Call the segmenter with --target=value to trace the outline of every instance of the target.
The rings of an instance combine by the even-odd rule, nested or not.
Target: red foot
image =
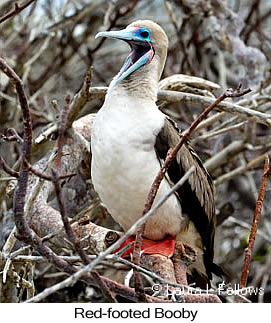
[[[167,257],[171,257],[173,254],[175,246],[175,242],[176,238],[171,236],[161,241],[155,241],[147,239],[143,239],[141,249],[145,254],[159,254]],[[135,237],[131,236],[127,239],[127,240],[123,242],[119,248],[114,251],[115,252],[119,251],[127,245],[132,242],[132,245],[120,256],[123,258],[129,257],[133,252],[134,246]]]

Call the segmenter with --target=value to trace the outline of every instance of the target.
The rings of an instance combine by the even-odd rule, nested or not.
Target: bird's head
[[[105,37],[118,39],[126,41],[131,46],[131,51],[117,77],[114,81],[117,84],[142,67],[148,65],[148,64],[155,65],[157,72],[157,81],[160,79],[166,60],[168,44],[168,39],[163,29],[155,22],[148,20],[140,20],[130,24],[124,29],[117,31],[113,31],[99,32],[95,38],[100,37]]]

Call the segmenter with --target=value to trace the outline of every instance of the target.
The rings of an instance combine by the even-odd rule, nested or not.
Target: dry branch
[[[255,111],[251,109],[245,108],[240,105],[233,103],[224,101],[216,104],[216,109],[232,114],[239,116],[242,119],[263,124],[271,127],[271,115],[259,111]],[[215,99],[194,94],[174,91],[164,90],[158,90],[158,99],[167,103],[175,103],[180,102],[191,105],[193,104],[203,106],[208,106],[214,103]],[[89,90],[89,95],[87,101],[89,101],[96,99],[100,99],[103,100],[107,92],[108,87],[90,87]],[[57,126],[53,124],[53,126],[47,129],[40,135],[35,139],[35,143],[38,144],[42,143],[45,140],[53,133],[57,131]],[[221,113],[219,116],[215,115],[210,117],[211,118],[206,125],[204,120],[202,123],[204,125],[199,125],[199,129],[200,128],[207,125],[212,123],[219,118],[222,118],[225,114]],[[75,120],[81,110],[86,102],[86,101],[81,101],[84,103],[78,105],[75,103],[77,111],[73,117],[70,117],[71,122]]]
[[[25,93],[23,84],[21,80],[12,68],[0,57],[0,68],[11,80],[14,84],[16,89],[21,107],[24,123],[23,149],[23,157],[31,163],[32,141],[32,123],[30,114],[29,109],[28,101]],[[32,234],[24,218],[24,208],[28,177],[29,171],[24,159],[20,168],[18,181],[14,196],[14,214],[16,226],[21,239],[26,241],[29,240]]]
[[[245,108],[236,104],[224,101],[220,103],[215,107],[218,109],[225,112],[237,115],[240,117],[248,120],[266,125],[271,128],[271,115],[263,113],[259,111],[255,111],[247,108]],[[190,105],[195,104],[199,104],[202,106],[207,106],[211,104],[215,101],[213,98],[205,97],[189,93],[185,93],[173,91],[158,91],[158,99],[163,101],[164,100],[169,103],[181,102]]]
[[[19,13],[27,7],[32,3],[38,0],[29,0],[24,3],[25,4],[19,5],[18,2],[15,2],[14,7],[11,11],[4,15],[0,17],[0,24],[10,18],[18,14]]]
[[[254,213],[253,220],[251,227],[249,239],[248,246],[245,251],[245,256],[244,263],[241,276],[240,284],[240,288],[242,288],[246,286],[251,262],[252,252],[254,245],[255,240],[259,221],[263,204],[264,197],[268,180],[269,177],[271,173],[270,160],[269,156],[266,156],[264,168],[264,172],[262,178],[258,196],[256,208]]]
[[[4,171],[11,176],[17,178],[19,177],[19,172],[16,171],[9,167],[8,165],[2,157],[1,155],[0,157],[0,163]]]

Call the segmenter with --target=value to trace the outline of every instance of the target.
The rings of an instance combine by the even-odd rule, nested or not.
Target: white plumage
[[[94,187],[114,219],[127,231],[142,214],[151,185],[161,166],[154,149],[156,136],[164,125],[165,115],[160,112],[154,102],[150,99],[136,98],[132,100],[126,91],[118,88],[118,91],[111,89],[107,95],[103,106],[98,113],[93,125],[92,132],[91,147],[93,155],[92,164],[92,176]],[[163,239],[168,234],[175,236],[179,232],[185,219],[182,215],[180,203],[174,194],[147,223],[144,236],[150,239],[157,240]],[[159,189],[156,200],[161,198],[170,188],[167,181],[163,180]]]

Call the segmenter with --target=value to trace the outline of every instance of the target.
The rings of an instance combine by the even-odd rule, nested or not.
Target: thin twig
[[[49,175],[47,175],[35,168],[27,161],[25,159],[26,165],[27,163],[28,168],[33,174],[42,179],[49,181],[53,181],[53,177]],[[66,178],[70,178],[77,175],[76,174],[76,173],[72,173],[68,174],[60,175],[58,176],[59,180],[61,180]]]
[[[1,17],[0,18],[0,24],[6,20],[16,15],[26,8],[27,7],[32,3],[38,0],[28,0],[26,3],[21,5],[21,6],[16,2],[15,1],[14,7],[11,11]]]
[[[82,86],[79,92],[75,94],[70,104],[69,110],[67,118],[66,130],[68,130],[72,125],[72,124],[76,119],[85,105],[89,100],[90,94],[90,90],[92,77],[93,67],[91,66],[88,71],[84,79],[83,85]]]
[[[246,143],[242,140],[235,140],[228,145],[220,151],[207,160],[204,164],[204,165],[208,171],[209,172],[211,173],[216,169],[227,163],[235,156],[241,152],[247,149]]]
[[[11,128],[7,129],[7,132],[11,134],[9,136],[5,136],[3,135],[0,137],[4,140],[9,141],[15,141],[20,144],[23,144],[23,140],[14,128]]]
[[[9,166],[1,156],[0,157],[0,164],[1,164],[4,171],[11,176],[17,178],[19,177],[19,172],[18,172],[14,170],[10,167]]]
[[[8,182],[12,180],[15,180],[17,178],[13,177],[1,177],[0,180],[0,182]]]
[[[85,77],[84,82],[79,92],[75,94],[70,104],[67,118],[66,127],[66,131],[70,128],[80,113],[87,102],[95,98],[95,94],[97,96],[96,91],[92,96],[91,87],[90,89],[92,76],[93,67],[91,66],[88,71]],[[47,129],[35,139],[35,144],[39,144],[41,143],[58,130],[58,125],[54,124],[49,128]],[[106,92],[107,91],[103,91],[102,96],[104,96]],[[100,90],[99,95],[101,95],[101,91]]]
[[[58,127],[58,133],[57,148],[56,167],[59,171],[61,167],[62,152],[65,141],[65,136],[67,120],[69,108],[71,100],[70,95],[67,95],[65,99],[65,105],[60,115]]]
[[[246,286],[251,262],[252,252],[254,245],[255,240],[259,221],[263,204],[264,197],[268,180],[268,176],[269,177],[271,173],[270,160],[269,156],[267,155],[265,160],[264,171],[261,182],[257,201],[256,208],[254,213],[253,222],[251,226],[250,234],[249,239],[248,246],[245,251],[245,255],[243,267],[240,282],[240,288],[242,288]]]
[[[79,275],[81,277],[82,273],[86,267],[82,269],[77,271],[77,273],[73,274],[73,275],[57,284],[56,284],[51,287],[45,289],[44,291],[30,299],[27,300],[26,303],[38,302],[59,290],[72,285],[79,279]],[[112,290],[116,293],[125,297],[135,302],[137,298],[134,289],[125,286],[115,282],[107,278],[103,277],[103,279],[110,288]],[[161,300],[158,298],[150,296],[147,296],[149,302],[158,302],[162,303],[166,302],[170,302],[171,301]]]
[[[221,185],[223,183],[232,179],[233,178],[237,178],[235,177],[245,173],[247,171],[252,170],[259,166],[264,160],[266,156],[266,153],[265,153],[250,161],[246,164],[238,167],[220,176],[214,181],[214,185],[217,186]]]
[[[237,115],[242,118],[251,121],[267,125],[269,127],[271,127],[271,115],[258,111],[246,108],[234,103],[224,101],[217,104],[216,108],[225,112]],[[186,104],[190,104],[208,105],[214,102],[213,98],[206,97],[199,95],[188,93],[174,91],[170,91],[160,90],[158,93],[158,99],[162,101],[166,101],[168,103],[181,102]]]
[[[210,132],[206,134],[199,136],[191,140],[191,143],[194,144],[200,141],[201,141],[215,137],[228,132],[238,129],[242,128],[243,130],[245,123],[246,125],[248,121],[243,121],[239,123],[219,130]]]
[[[247,230],[249,230],[251,229],[251,225],[250,225],[246,222],[239,219],[233,216],[229,216],[226,221],[229,223],[231,223],[239,226]],[[258,236],[262,237],[265,240],[271,245],[271,236],[270,234],[268,235],[263,231],[259,229],[257,231]]]

